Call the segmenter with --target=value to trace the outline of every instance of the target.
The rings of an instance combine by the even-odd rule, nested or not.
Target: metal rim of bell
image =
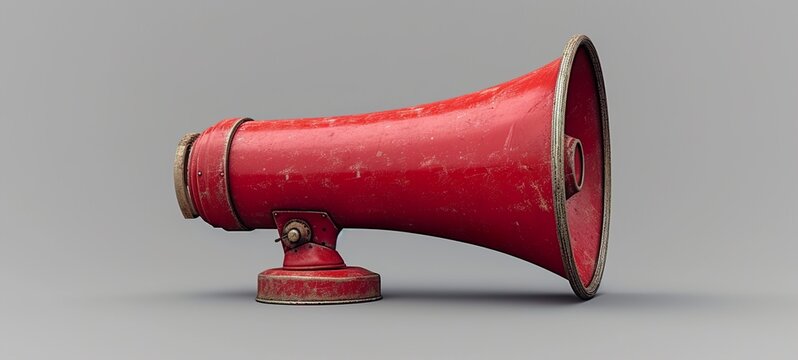
[[[555,91],[555,98],[552,121],[552,177],[554,192],[554,205],[560,249],[567,277],[575,294],[583,299],[590,299],[596,295],[604,270],[607,249],[610,211],[611,178],[610,169],[610,153],[609,124],[605,90],[603,76],[597,52],[591,40],[585,35],[580,34],[570,38],[564,49],[557,80]],[[586,287],[582,282],[578,272],[572,250],[567,218],[563,152],[564,146],[564,132],[567,92],[574,58],[581,47],[588,53],[593,67],[602,121],[603,169],[604,176],[603,181],[603,207],[601,237],[597,262],[590,282]]]

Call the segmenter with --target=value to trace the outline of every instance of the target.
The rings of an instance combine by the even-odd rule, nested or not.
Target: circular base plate
[[[263,303],[308,305],[315,304],[341,304],[373,301],[381,299],[379,275],[360,267],[346,267],[339,269],[309,270],[293,270],[282,268],[269,269],[259,274],[258,279],[258,294],[256,300]]]

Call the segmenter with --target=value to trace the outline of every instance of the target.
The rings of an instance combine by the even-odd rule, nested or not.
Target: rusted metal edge
[[[173,175],[175,192],[180,210],[185,219],[190,219],[197,218],[199,214],[194,207],[190,194],[187,181],[188,177],[187,170],[190,151],[195,140],[199,137],[200,133],[187,133],[180,140],[176,151],[173,170]]]
[[[225,150],[223,155],[223,159],[224,183],[227,202],[232,215],[235,220],[238,227],[242,230],[252,230],[244,225],[240,218],[233,201],[230,189],[229,162],[229,156],[233,138],[238,128],[245,122],[252,121],[250,118],[241,118],[236,120],[230,128],[225,141]]]
[[[553,183],[555,216],[562,259],[564,264],[567,277],[574,292],[582,299],[589,299],[596,295],[603,274],[607,249],[610,212],[610,202],[611,186],[609,124],[605,89],[602,72],[597,52],[591,40],[586,35],[576,35],[570,38],[564,49],[557,80],[555,91],[555,99],[552,120],[552,179]],[[587,51],[590,57],[593,67],[599,101],[602,120],[602,132],[604,175],[603,184],[604,192],[602,228],[598,259],[591,281],[588,286],[584,286],[579,276],[571,246],[566,209],[566,194],[564,176],[564,164],[563,160],[565,116],[568,86],[573,62],[576,54],[582,46]]]
[[[346,304],[367,302],[376,301],[382,299],[381,295],[378,296],[358,299],[332,300],[310,300],[306,301],[296,300],[275,300],[256,298],[256,301],[262,303],[285,305],[323,305]]]
[[[290,275],[269,275],[269,279],[285,279],[292,280],[296,279],[319,280],[323,280],[328,282],[339,283],[344,283],[353,281],[353,279],[363,279],[380,278],[380,275],[377,273],[373,273],[368,275],[359,275],[355,277],[341,277],[319,276],[312,276]]]

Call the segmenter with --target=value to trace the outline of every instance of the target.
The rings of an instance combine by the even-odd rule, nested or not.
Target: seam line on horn
[[[240,118],[232,125],[225,141],[225,150],[223,156],[224,186],[228,205],[231,213],[239,229],[244,230],[252,230],[244,225],[237,211],[233,201],[230,186],[229,158],[233,137],[240,126],[245,122],[252,121],[250,118]]]

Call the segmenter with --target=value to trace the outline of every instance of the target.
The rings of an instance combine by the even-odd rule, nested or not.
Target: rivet
[[[197,174],[197,176],[202,176],[202,172],[200,171],[198,171]]]
[[[224,177],[222,176],[224,176],[224,172],[220,172],[220,176]]]

